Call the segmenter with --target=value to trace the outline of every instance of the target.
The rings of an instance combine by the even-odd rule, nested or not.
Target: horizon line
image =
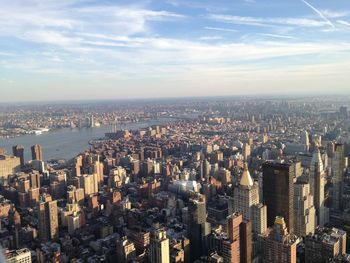
[[[67,104],[78,104],[91,103],[114,102],[122,102],[143,101],[147,102],[156,101],[179,100],[185,101],[186,100],[211,100],[215,99],[226,100],[235,98],[248,99],[264,98],[265,99],[281,99],[284,97],[290,99],[315,98],[322,98],[326,96],[329,98],[338,98],[342,96],[350,96],[350,91],[348,92],[342,92],[329,94],[327,93],[320,93],[315,96],[314,92],[300,94],[290,93],[275,93],[262,93],[243,95],[244,94],[238,95],[217,95],[209,96],[211,95],[201,96],[172,96],[150,97],[136,97],[116,98],[82,99],[70,99],[62,100],[60,99],[56,100],[52,99],[48,100],[30,100],[26,101],[22,100],[6,101],[0,101],[0,105],[11,105],[15,104],[26,105],[30,106],[33,104]]]

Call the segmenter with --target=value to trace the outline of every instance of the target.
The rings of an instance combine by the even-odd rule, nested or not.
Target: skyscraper
[[[316,210],[317,224],[321,226],[328,222],[328,208],[325,207],[324,200],[324,195],[325,175],[323,163],[320,152],[318,148],[316,148],[313,154],[310,167],[310,175],[309,179],[310,189],[310,193],[313,197],[314,201],[314,206]]]
[[[231,243],[230,247],[231,249],[230,253],[222,253],[224,258],[225,262],[235,262],[248,263],[252,261],[252,225],[250,221],[243,220],[242,214],[238,213],[235,213],[227,217],[227,229],[229,240]]]
[[[12,147],[13,153],[13,155],[21,159],[20,160],[21,167],[24,167],[24,162],[25,164],[24,157],[24,146],[22,145],[16,145]]]
[[[266,215],[266,206],[263,205],[259,206],[260,201],[259,192],[259,186],[257,182],[254,182],[250,175],[247,163],[245,163],[243,172],[241,178],[240,183],[234,190],[234,196],[231,201],[231,205],[229,208],[229,214],[236,212],[242,213],[243,219],[246,220],[252,221],[253,226],[253,230],[255,233],[259,233],[261,227],[259,223],[263,220],[267,218],[263,216],[261,218],[261,214],[264,214],[264,211],[256,211],[259,210],[265,210]],[[264,224],[264,222],[261,223],[266,225],[266,220]],[[267,227],[262,227],[265,229]]]
[[[345,158],[344,145],[340,144],[336,144],[335,146],[335,150],[334,155],[332,159],[332,166],[331,164],[332,172],[333,189],[332,200],[332,208],[335,210],[340,210],[342,207],[343,184],[343,180],[345,165]]]
[[[49,196],[45,196],[43,199],[43,195],[37,207],[39,223],[39,237],[43,240],[47,240],[56,239],[58,236],[58,218],[57,201],[52,201],[52,198]],[[44,198],[47,200],[43,200]]]
[[[42,149],[41,145],[38,144],[31,146],[32,160],[38,160],[42,161],[43,160],[42,153]]]
[[[313,197],[310,193],[310,187],[308,183],[297,182],[294,186],[294,230],[296,235],[301,236],[305,236],[310,233],[314,233],[316,221],[316,214]]]
[[[168,263],[171,261],[170,260],[169,240],[166,235],[166,231],[161,229],[162,230],[156,230],[153,234],[150,245],[150,262],[159,263]]]
[[[227,217],[227,229],[229,240],[231,245],[230,245],[228,250],[226,253],[222,253],[227,262],[240,262],[240,226],[242,222],[242,216],[240,213],[236,213]],[[229,260],[227,260],[228,258],[228,254],[229,256]]]
[[[208,182],[208,178],[210,173],[210,164],[208,160],[206,159],[205,159],[201,161],[200,169],[200,173],[201,179],[206,179]]]
[[[296,236],[289,234],[283,217],[276,217],[273,228],[269,228],[267,232],[259,237],[260,248],[261,258],[261,262],[266,263],[296,263],[297,261],[296,252],[297,240]]]
[[[309,143],[310,145],[309,139],[309,135],[307,131],[303,131],[301,134],[301,142],[305,147],[305,151],[309,151]]]
[[[248,161],[249,157],[250,159],[251,151],[251,147],[249,143],[245,143],[243,144],[242,153],[245,161]]]
[[[197,196],[189,200],[188,209],[189,218],[188,227],[188,236],[190,240],[190,250],[191,262],[199,258],[206,253],[208,237],[211,231],[210,223],[206,221],[207,217],[205,197],[199,194]]]
[[[288,228],[290,233],[294,233],[294,211],[293,207],[294,193],[294,188],[293,179],[295,172],[294,173],[295,165],[288,163],[270,162],[266,162],[262,165],[263,171],[263,200],[267,207],[267,225],[270,227],[274,225],[275,219],[278,216],[283,217],[286,222]]]
[[[243,220],[242,214],[238,212],[232,214],[227,217],[227,221],[226,232],[224,232],[222,228],[218,228],[213,231],[210,236],[209,249],[210,253],[216,252],[223,258],[223,262],[230,263],[252,263],[252,226],[250,221]]]

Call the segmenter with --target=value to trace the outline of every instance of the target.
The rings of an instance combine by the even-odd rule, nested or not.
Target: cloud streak
[[[337,23],[347,26],[349,26],[350,28],[350,22],[349,22],[342,20],[337,20]]]
[[[230,32],[238,32],[238,30],[228,28],[216,27],[211,27],[208,26],[204,27],[204,29],[217,31]]]
[[[310,8],[324,20],[327,24],[333,28],[337,28],[336,27],[322,12],[312,5],[305,0],[300,0]]]
[[[270,37],[274,38],[283,39],[298,39],[294,37],[293,36],[283,35],[274,34],[266,33],[259,33],[258,35]]]
[[[222,22],[227,23],[242,25],[256,26],[265,27],[275,27],[283,25],[286,26],[310,27],[323,27],[329,24],[329,22],[312,19],[307,18],[289,17],[272,17],[262,18],[258,17],[238,16],[227,15],[217,14],[210,14],[208,17],[209,19]]]

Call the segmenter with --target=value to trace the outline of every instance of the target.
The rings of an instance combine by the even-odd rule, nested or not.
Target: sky
[[[154,98],[167,97],[256,95],[263,94],[350,94],[350,0],[135,0],[0,0],[0,102],[105,99]]]

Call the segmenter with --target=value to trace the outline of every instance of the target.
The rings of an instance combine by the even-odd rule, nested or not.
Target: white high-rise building
[[[76,213],[78,212],[74,212],[72,215],[68,216],[68,230],[69,234],[73,234],[75,230],[79,228],[80,226],[80,218],[78,214]]]
[[[315,229],[316,219],[316,210],[315,210],[313,197],[310,193],[310,188],[309,184],[305,183],[300,183],[298,182],[294,184],[294,225],[295,223],[294,229],[296,236],[305,236],[310,233],[314,233]]]
[[[247,164],[245,163],[240,183],[234,190],[234,196],[230,203],[229,210],[229,214],[234,214],[232,213],[238,212],[242,214],[244,220],[251,220],[253,227],[253,233],[259,233],[266,230],[266,215],[267,211],[266,206],[260,204],[259,188],[259,184],[253,181],[249,172]]]
[[[316,148],[313,154],[310,167],[310,175],[309,179],[310,189],[310,193],[314,199],[314,206],[316,210],[317,225],[322,226],[329,221],[328,217],[328,208],[325,207],[324,200],[325,173],[323,163],[320,152],[318,148]]]

